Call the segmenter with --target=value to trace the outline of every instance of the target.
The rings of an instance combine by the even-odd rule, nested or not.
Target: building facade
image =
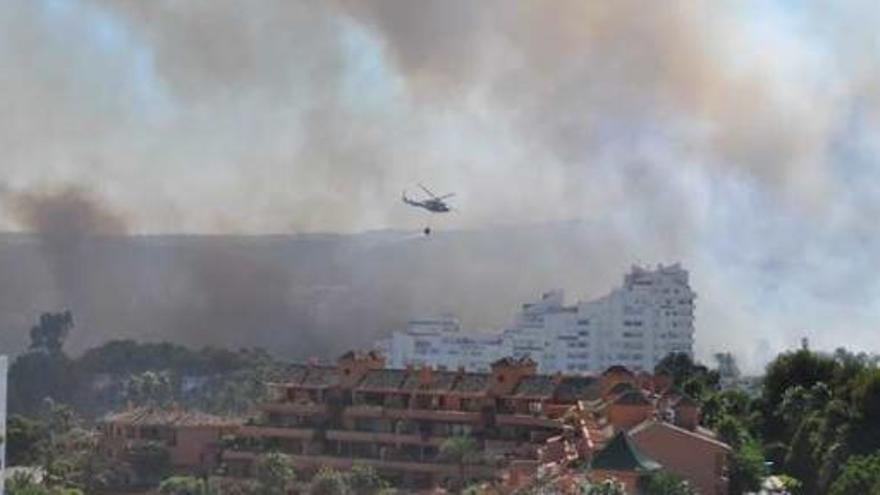
[[[376,348],[386,356],[391,367],[403,368],[407,366],[428,366],[451,370],[463,368],[469,371],[482,372],[489,371],[492,363],[503,357],[512,355],[512,350],[509,346],[510,342],[502,333],[478,332],[463,332],[459,320],[451,315],[442,317],[412,320],[404,332],[394,332],[390,338],[376,344]]]
[[[236,431],[240,422],[195,411],[187,411],[176,407],[164,408],[150,406],[130,409],[108,415],[100,421],[100,436],[99,448],[113,458],[126,459],[137,451],[138,447],[153,444],[163,447],[168,453],[171,466],[175,472],[202,475],[211,473],[218,467],[223,437]]]
[[[494,362],[489,372],[479,373],[421,368],[387,369],[379,353],[349,353],[341,357],[335,366],[303,365],[292,366],[284,379],[270,385],[271,399],[259,406],[260,412],[237,431],[237,439],[221,456],[230,476],[253,476],[254,461],[262,453],[275,451],[287,454],[299,472],[313,472],[325,466],[346,470],[357,464],[373,467],[396,486],[429,487],[462,476],[472,479],[495,479],[515,477],[524,472],[532,473],[548,462],[562,463],[579,458],[589,447],[588,431],[575,415],[567,414],[582,398],[599,397],[597,378],[537,374],[534,361],[509,358]],[[477,455],[463,467],[442,454],[445,440],[463,436],[471,438]]]
[[[453,317],[412,321],[406,331],[396,333],[376,346],[389,356],[390,366],[427,365],[456,369],[462,367],[469,371],[485,371],[494,360],[505,356],[528,357],[537,362],[541,372],[578,373],[601,370],[613,365],[623,365],[634,370],[651,370],[663,357],[674,351],[693,355],[694,333],[694,302],[696,295],[689,285],[689,273],[678,264],[650,269],[635,266],[625,276],[621,287],[598,299],[566,305],[564,292],[560,290],[545,292],[539,300],[523,305],[515,316],[511,327],[501,332],[462,332],[460,323]]]

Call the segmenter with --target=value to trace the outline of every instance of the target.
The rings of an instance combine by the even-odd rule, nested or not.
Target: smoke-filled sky
[[[684,261],[699,294],[698,349],[703,356],[731,347],[752,366],[806,334],[817,347],[847,346],[878,352],[880,241],[880,169],[875,162],[880,142],[880,20],[873,2],[741,2],[362,0],[241,2],[236,0],[5,0],[0,10],[0,167],[7,204],[0,217],[3,229],[42,233],[43,253],[62,293],[70,276],[69,243],[84,235],[173,233],[238,234],[329,232],[351,233],[386,228],[416,230],[426,216],[399,203],[400,192],[421,181],[441,192],[454,191],[456,212],[432,223],[439,230],[482,230],[579,220],[598,227],[580,234],[606,249],[582,253],[581,282],[560,273],[558,283],[585,297],[607,291],[631,262]],[[523,251],[522,266],[570,248],[538,243]],[[568,270],[542,259],[540,269]],[[541,282],[556,280],[542,271]]]

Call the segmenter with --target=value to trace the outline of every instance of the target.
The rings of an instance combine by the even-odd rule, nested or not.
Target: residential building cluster
[[[540,371],[547,373],[559,372],[572,373],[598,371],[615,364],[622,364],[633,370],[652,370],[661,359],[671,352],[693,354],[694,334],[694,302],[696,295],[689,285],[689,273],[678,264],[650,269],[635,266],[625,276],[621,287],[598,299],[566,305],[564,291],[556,290],[545,293],[539,300],[522,305],[510,328],[500,332],[470,332],[462,330],[460,322],[453,316],[413,320],[405,331],[394,332],[390,338],[377,343],[377,348],[388,356],[391,366],[425,365],[450,369],[464,368],[469,371],[488,371],[492,363],[505,356],[529,357],[537,363]]]
[[[308,364],[290,366],[278,379],[266,384],[269,394],[252,418],[234,421],[175,410],[134,409],[108,416],[103,424],[102,448],[120,457],[139,442],[159,442],[168,449],[176,471],[201,474],[221,472],[233,479],[253,476],[256,458],[267,452],[284,452],[303,478],[323,467],[348,469],[357,464],[371,466],[397,487],[429,488],[459,477],[488,481],[497,492],[510,493],[541,478],[602,480],[611,476],[623,482],[633,494],[645,473],[662,467],[688,480],[701,494],[726,494],[726,467],[730,448],[699,426],[700,412],[696,403],[671,386],[671,377],[632,371],[623,366],[612,366],[600,374],[539,373],[535,362],[527,357],[498,359],[487,372],[452,371],[428,367],[387,368],[381,354],[349,352],[332,365]],[[462,467],[442,454],[444,442],[460,435],[472,438],[478,455]]]

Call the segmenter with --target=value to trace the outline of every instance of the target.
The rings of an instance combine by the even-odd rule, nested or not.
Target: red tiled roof
[[[240,420],[220,417],[197,411],[189,411],[176,408],[142,407],[125,411],[109,414],[101,420],[106,423],[120,423],[128,425],[147,426],[186,426],[190,427],[201,426],[233,426],[241,423]]]

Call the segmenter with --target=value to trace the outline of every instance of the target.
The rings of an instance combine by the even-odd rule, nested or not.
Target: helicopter
[[[455,195],[454,193],[438,196],[422,184],[417,184],[429,197],[421,201],[408,198],[405,190],[402,194],[402,201],[408,205],[424,209],[431,213],[446,213],[452,210],[445,200]],[[431,236],[432,228],[428,226],[423,229],[422,233],[426,236]]]
[[[455,195],[455,193],[451,193],[440,196],[438,196],[421,184],[417,185],[430,197],[421,201],[412,199],[406,196],[406,191],[403,192],[402,197],[403,202],[411,206],[422,208],[433,213],[446,213],[452,211],[445,201],[445,200]]]

